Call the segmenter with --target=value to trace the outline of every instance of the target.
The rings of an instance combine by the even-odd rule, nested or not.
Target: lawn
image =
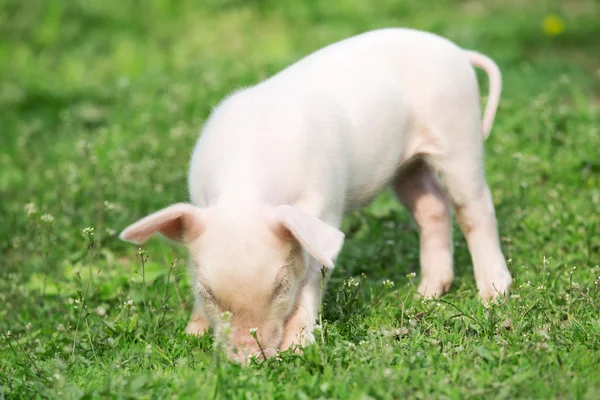
[[[291,0],[117,0],[0,0],[0,398],[167,398],[276,399],[528,398],[595,399],[600,396],[600,101],[600,3],[593,0],[550,1],[368,0],[305,1]],[[187,200],[186,173],[193,144],[212,107],[232,90],[261,80],[319,47],[356,33],[387,26],[406,26],[432,31],[495,58],[503,73],[504,91],[494,128],[486,144],[486,174],[495,200],[504,253],[516,281],[509,297],[485,306],[477,299],[470,258],[463,236],[455,229],[456,280],[450,292],[438,301],[424,301],[415,295],[418,281],[418,232],[409,214],[386,192],[368,207],[347,217],[343,226],[347,239],[326,294],[317,343],[301,354],[281,353],[279,357],[244,367],[224,361],[212,350],[212,337],[187,337],[183,332],[193,305],[184,250],[156,237],[141,250],[118,239],[118,233],[132,221],[174,202]],[[488,87],[482,73],[482,101]]]

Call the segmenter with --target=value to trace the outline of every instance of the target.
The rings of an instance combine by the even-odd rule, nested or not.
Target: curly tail
[[[488,57],[478,52],[465,50],[467,58],[472,65],[481,68],[487,73],[489,81],[489,91],[487,103],[484,113],[482,131],[484,138],[488,137],[492,127],[498,106],[502,88],[502,79],[500,70],[494,61]]]

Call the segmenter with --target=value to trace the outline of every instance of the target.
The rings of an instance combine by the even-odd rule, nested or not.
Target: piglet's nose
[[[260,354],[260,348],[255,338],[250,335],[241,336],[234,337],[232,342],[231,351],[232,357],[237,354],[240,357],[249,356],[255,354]]]
[[[234,362],[241,363],[241,364],[250,362],[252,358],[259,360],[263,358],[263,357],[260,351],[248,351],[251,349],[240,349],[238,348],[236,353],[235,349],[234,352],[230,353],[229,358]]]

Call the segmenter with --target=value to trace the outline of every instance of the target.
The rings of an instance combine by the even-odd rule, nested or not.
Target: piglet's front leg
[[[296,308],[285,324],[283,339],[280,346],[281,351],[287,350],[291,347],[298,351],[298,345],[304,347],[313,343],[315,339],[313,332],[318,315],[321,299],[321,282],[322,276],[319,267],[311,268],[313,272],[307,279],[306,283],[299,295]]]
[[[210,324],[206,320],[203,315],[199,310],[198,306],[195,305],[189,322],[184,331],[188,334],[201,336],[209,330]]]
[[[313,318],[309,316],[309,312],[300,305],[288,319],[284,327],[284,333],[281,345],[280,346],[280,351],[284,351],[291,348],[295,351],[300,351],[301,347],[308,346],[314,342],[314,336],[312,332],[314,325]]]

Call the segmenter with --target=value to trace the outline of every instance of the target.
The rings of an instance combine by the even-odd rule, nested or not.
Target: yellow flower
[[[553,14],[545,17],[542,23],[542,29],[545,34],[549,36],[556,36],[564,32],[565,28],[565,22],[557,15]]]

